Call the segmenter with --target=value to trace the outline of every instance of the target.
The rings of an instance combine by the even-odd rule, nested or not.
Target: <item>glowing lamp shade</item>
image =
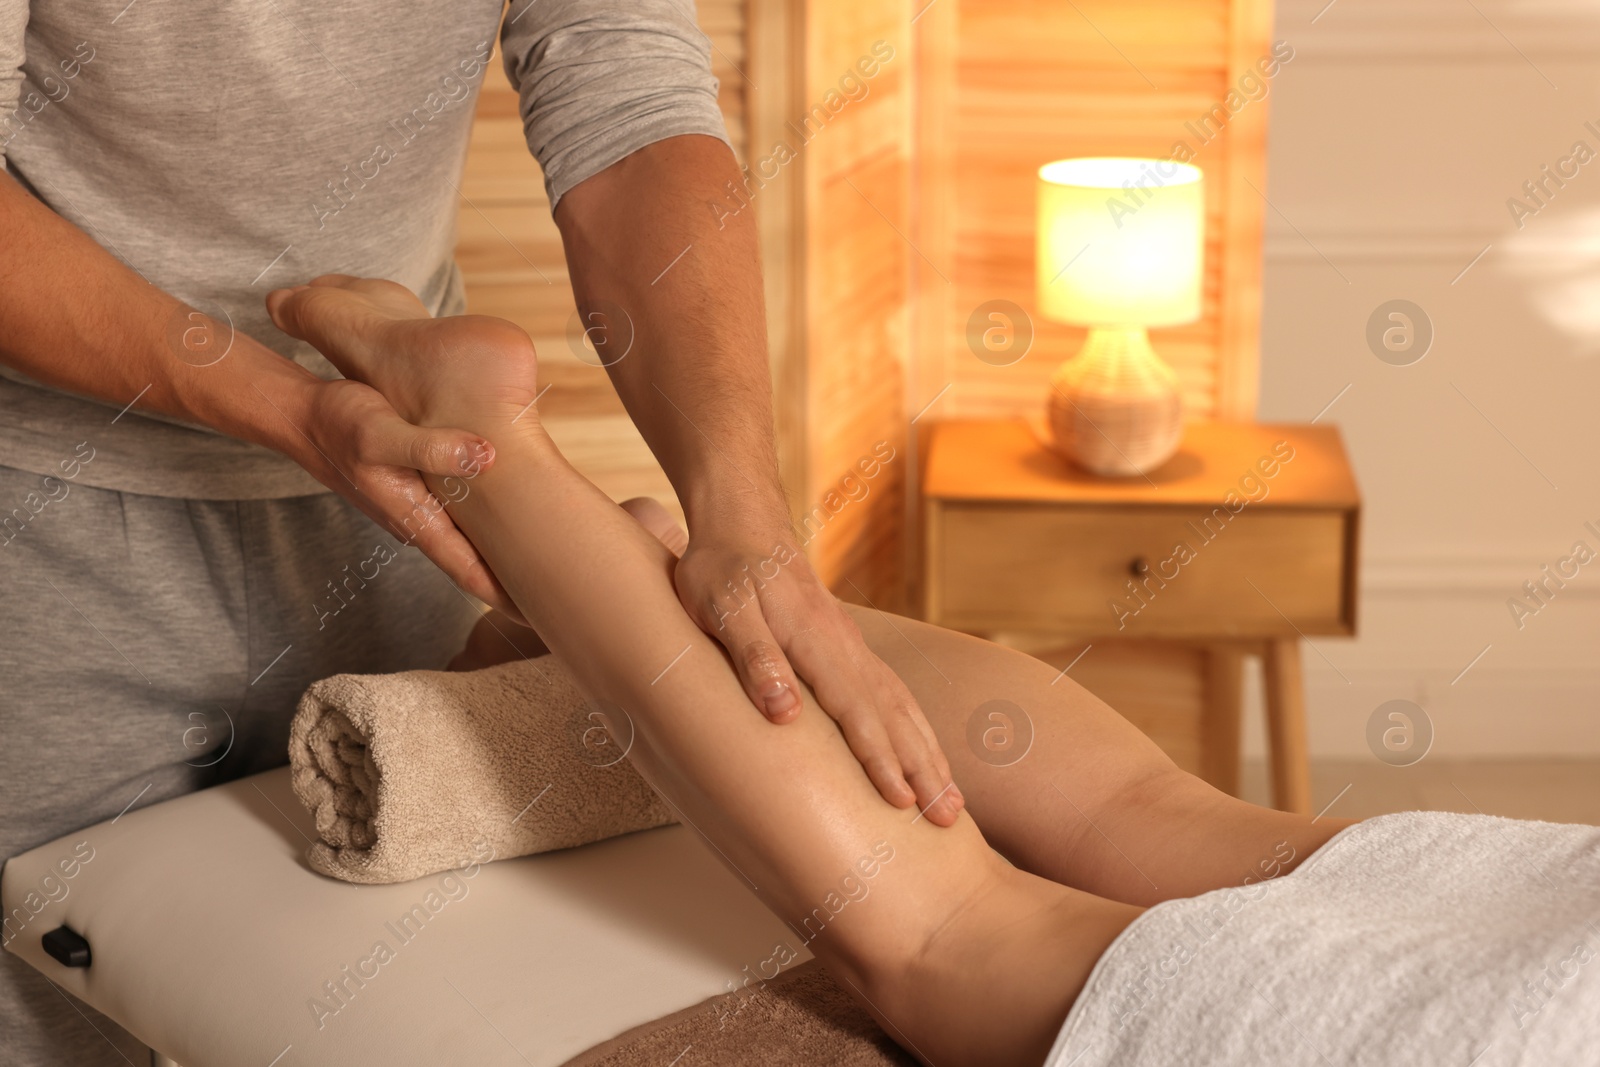
[[[1145,328],[1191,323],[1202,316],[1205,217],[1202,172],[1193,166],[1166,160],[1123,158],[1081,158],[1048,163],[1039,169],[1037,235],[1037,309],[1044,318],[1089,328],[1080,352],[1055,370],[1047,409],[1052,447],[1079,466],[1105,476],[1141,475],[1161,465],[1176,452],[1182,437],[1182,394],[1177,377],[1152,349]]]
[[[1037,244],[1038,311],[1048,319],[1081,326],[1169,326],[1195,321],[1201,314],[1204,225],[1203,176],[1197,167],[1172,161],[1123,158],[1081,158],[1049,163],[1039,169]]]

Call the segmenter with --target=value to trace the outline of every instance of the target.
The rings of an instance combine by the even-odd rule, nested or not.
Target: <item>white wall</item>
[[[1375,706],[1396,696],[1418,701],[1435,721],[1437,756],[1600,755],[1600,558],[1589,565],[1519,630],[1505,602],[1581,539],[1600,554],[1600,494],[1600,2],[1573,0],[1339,0],[1279,0],[1276,37],[1290,41],[1297,55],[1272,82],[1261,419],[1309,420],[1349,385],[1322,419],[1342,427],[1365,500],[1360,632],[1355,640],[1317,639],[1305,650],[1314,755],[1366,756],[1365,724]],[[1409,367],[1385,364],[1369,350],[1365,336],[1370,312],[1394,297],[1409,299],[1429,313],[1436,335],[1427,357]],[[1597,155],[1519,230],[1505,202],[1580,140]]]

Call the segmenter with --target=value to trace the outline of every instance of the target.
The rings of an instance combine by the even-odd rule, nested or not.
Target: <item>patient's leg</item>
[[[1148,904],[1284,874],[1347,824],[1348,820],[1312,819],[1247,804],[1180,770],[1148,737],[1070,678],[1029,655],[966,635],[870,609],[846,605],[870,647],[905,683],[932,727],[986,839],[1019,866],[1041,876],[1115,900]],[[681,545],[686,536],[671,515],[653,502],[629,501],[628,511],[667,546]]]
[[[755,714],[720,648],[685,615],[672,588],[669,553],[564,463],[536,423],[515,436],[499,433],[499,459],[452,511],[523,610],[592,695],[627,709],[636,736],[632,759],[646,776],[843,980],[854,986],[890,1032],[934,1063],[1038,1063],[1098,955],[1136,912],[1016,870],[991,853],[970,817],[945,830],[881,800],[832,722],[813,703],[797,722],[777,726]],[[487,433],[494,420],[454,409],[436,420]]]
[[[973,816],[995,847],[1027,871],[1116,900],[1148,904],[1283,874],[1350,822],[1276,812],[1229,796],[1179,768],[1141,731],[1063,673],[1024,653],[913,620],[851,606],[850,611],[871,647],[907,684],[937,735]],[[1012,743],[1031,732],[1029,748],[1013,762],[1017,749],[996,751],[983,746],[983,730],[1010,731]]]
[[[416,365],[417,353],[403,350],[342,352],[328,335],[320,346],[343,370],[381,388],[402,414],[424,424],[449,424],[481,433],[498,446],[495,464],[471,482],[434,486],[512,596],[591,696],[626,709],[635,736],[631,758],[643,773],[906,1047],[936,1064],[1038,1064],[1099,954],[1139,911],[1038,878],[1000,860],[964,813],[947,829],[881,800],[835,726],[812,702],[795,722],[776,726],[753,711],[721,649],[686,616],[672,587],[669,551],[565,463],[527,406],[536,394],[526,337],[515,335],[455,338],[434,354],[439,362]],[[505,361],[521,352],[529,362],[523,376],[507,375]],[[292,311],[279,321],[316,337],[318,331]]]

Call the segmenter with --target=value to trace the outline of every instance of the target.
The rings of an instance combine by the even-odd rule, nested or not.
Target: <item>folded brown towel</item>
[[[314,817],[320,841],[313,844],[308,859],[315,870],[354,883],[400,882],[490,858],[508,858],[579,845],[676,821],[669,807],[623,759],[629,738],[612,738],[556,659],[547,656],[471,672],[414,671],[389,675],[338,675],[314,683],[302,697],[290,731],[292,788]],[[613,722],[626,734],[626,718]]]
[[[691,1045],[695,1064],[710,1067],[742,1067],[758,1063],[768,1067],[915,1067],[917,1061],[903,1050],[813,961],[784,972],[770,981],[754,984],[635,1028],[572,1059],[563,1067],[655,1067],[676,1062]]]

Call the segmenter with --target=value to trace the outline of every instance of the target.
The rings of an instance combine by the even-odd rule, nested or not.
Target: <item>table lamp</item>
[[[1161,465],[1176,451],[1182,435],[1182,402],[1177,377],[1152,349],[1145,329],[1194,322],[1201,315],[1204,249],[1204,200],[1201,170],[1193,166],[1168,160],[1125,158],[1077,158],[1048,163],[1039,169],[1037,235],[1037,309],[1044,318],[1088,328],[1082,349],[1053,373],[1047,413],[1052,446],[1065,457],[1097,475],[1136,476]]]

